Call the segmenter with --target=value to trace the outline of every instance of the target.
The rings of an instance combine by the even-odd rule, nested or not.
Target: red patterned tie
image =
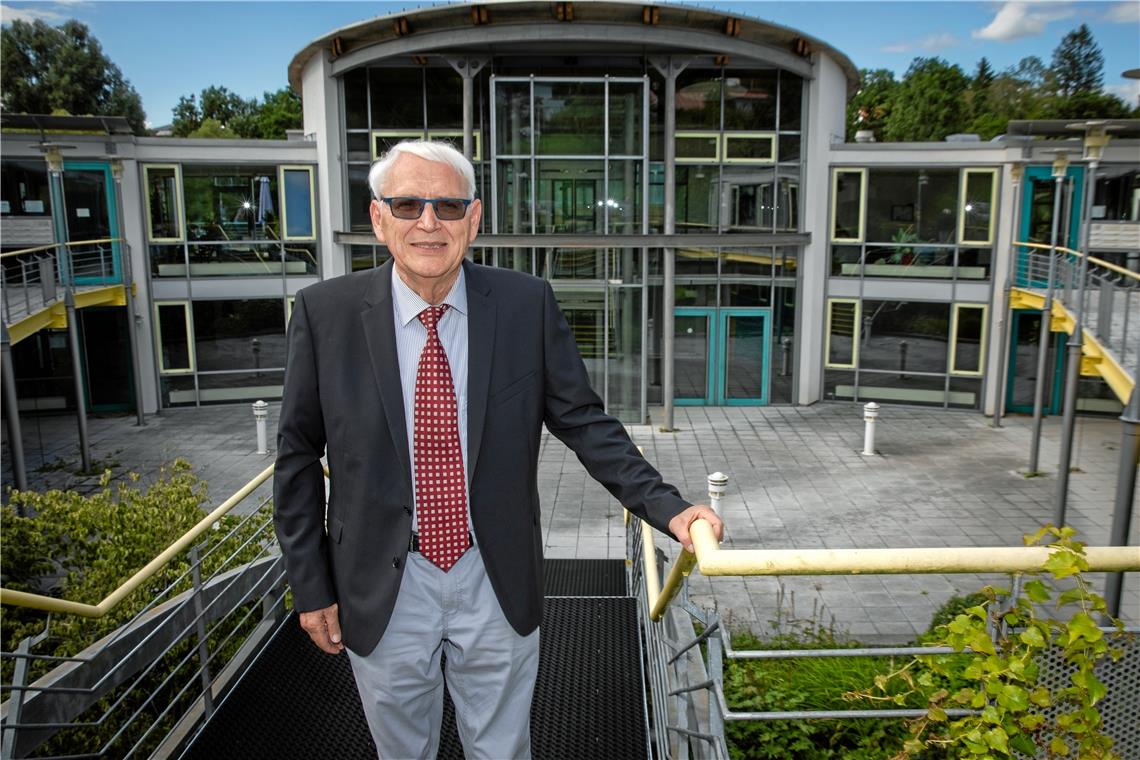
[[[464,469],[458,423],[456,396],[447,357],[438,336],[437,324],[449,306],[430,306],[417,316],[428,331],[428,337],[419,360],[414,397],[414,466],[420,553],[446,573],[468,549],[467,512]]]

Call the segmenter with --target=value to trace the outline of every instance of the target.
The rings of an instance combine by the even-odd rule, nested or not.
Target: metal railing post
[[[1134,385],[1128,405],[1119,420],[1123,423],[1115,503],[1109,545],[1118,546],[1128,546],[1129,530],[1133,512],[1138,463],[1140,463],[1140,388]],[[1113,618],[1119,617],[1124,573],[1116,572],[1107,574],[1105,592],[1107,615]]]
[[[89,473],[92,467],[86,415],[86,404],[77,319],[77,313],[73,288],[69,287],[65,293],[65,303],[70,354],[74,379],[74,383],[79,443],[83,472]]]
[[[28,485],[16,386],[12,359],[10,335],[6,323],[0,323],[0,369],[5,416],[8,432],[8,442],[14,482],[17,490],[28,490]],[[24,508],[22,502],[18,508],[19,515],[24,517]]]
[[[195,629],[198,642],[197,646],[199,659],[201,665],[199,673],[202,686],[205,715],[208,720],[212,716],[214,709],[212,689],[212,681],[209,668],[209,653],[202,595],[201,571],[199,550],[201,545],[194,545],[190,550],[190,556],[192,575],[193,593],[192,597],[195,616]]]
[[[724,666],[721,636],[731,636],[730,632],[722,628],[719,635],[709,636],[706,642],[707,650],[709,679],[712,683],[712,690],[709,702],[709,724],[708,733],[717,738],[721,745],[721,749],[727,758],[727,744],[725,738],[725,728],[724,717],[720,706],[727,703],[724,694]],[[710,613],[708,631],[719,622],[719,617],[714,613]]]
[[[26,637],[19,642],[16,649],[17,658],[14,667],[12,686],[18,688],[13,688],[10,693],[10,703],[8,716],[0,736],[5,736],[4,740],[0,742],[0,759],[7,760],[14,758],[21,715],[26,692],[22,687],[26,686],[30,649],[34,637]]]
[[[1037,374],[1034,389],[1033,426],[1028,474],[1033,476],[1039,472],[1039,452],[1042,429],[1045,379],[1048,373],[1047,359],[1051,340],[1051,320],[1054,292],[1054,281],[1056,273],[1057,246],[1062,192],[1062,182],[1066,176],[1063,169],[1060,173],[1054,172],[1054,202],[1048,266],[1046,298],[1042,309],[1037,362]],[[1031,251],[1028,256],[1033,256]]]

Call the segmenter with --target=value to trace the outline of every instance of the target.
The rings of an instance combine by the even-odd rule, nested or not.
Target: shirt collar
[[[397,323],[401,326],[406,326],[413,320],[425,309],[431,306],[406,284],[397,272],[393,268],[392,277],[392,293],[396,311],[395,315]],[[467,315],[467,293],[465,285],[465,272],[461,265],[456,282],[442,302],[459,313]]]

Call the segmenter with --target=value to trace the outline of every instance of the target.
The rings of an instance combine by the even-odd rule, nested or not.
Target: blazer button
[[[392,561],[392,564],[393,568],[397,568],[398,569],[400,567],[401,561],[399,557],[394,557]]]
[[[405,505],[403,508],[406,514],[410,516],[412,513],[411,507]]]

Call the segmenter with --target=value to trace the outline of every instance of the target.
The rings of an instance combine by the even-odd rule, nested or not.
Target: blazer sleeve
[[[576,343],[549,284],[544,282],[544,319],[545,423],[550,432],[571,448],[593,478],[603,485],[623,506],[669,536],[668,521],[690,505],[672,485],[665,483],[656,469],[647,462],[630,439],[624,425],[604,411],[602,399],[593,391]]]
[[[325,493],[323,468],[320,461],[325,449],[325,427],[320,404],[316,348],[304,295],[302,291],[297,293],[288,329],[286,368],[277,439],[277,455],[274,473],[274,514],[275,528],[284,558],[287,576],[294,595],[294,607],[299,611],[310,611],[331,606],[336,600],[328,560],[328,544],[325,525]]]

